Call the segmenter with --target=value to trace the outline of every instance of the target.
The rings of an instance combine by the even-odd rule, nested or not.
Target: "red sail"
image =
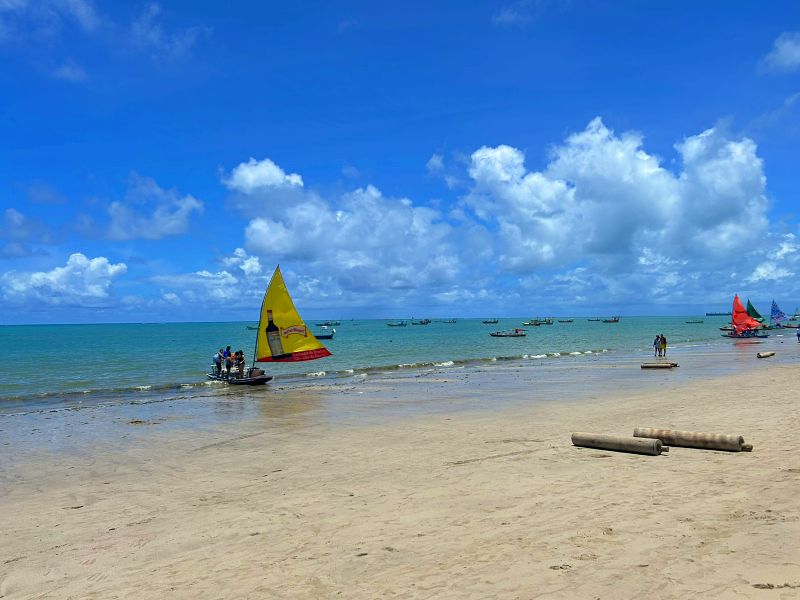
[[[737,294],[734,298],[732,312],[732,323],[735,331],[738,333],[745,330],[752,329],[757,329],[760,327],[760,323],[754,319],[748,314],[746,309],[741,302]]]

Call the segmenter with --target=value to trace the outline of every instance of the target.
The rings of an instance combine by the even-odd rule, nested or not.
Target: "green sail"
[[[765,319],[761,316],[752,304],[748,298],[747,305],[747,314],[760,323],[763,323]]]

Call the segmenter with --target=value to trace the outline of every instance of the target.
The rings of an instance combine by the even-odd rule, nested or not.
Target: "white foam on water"
[[[561,353],[559,352],[556,352],[552,353],[552,356],[555,357],[560,357],[561,355]]]
[[[352,374],[354,373],[354,369],[346,369],[342,371],[347,374]]]
[[[538,354],[537,355],[533,355],[529,358],[535,359],[538,359],[547,358],[547,354]]]
[[[569,355],[574,356],[578,356],[582,354],[581,352],[570,352]]]
[[[589,351],[585,351],[584,354],[593,354],[593,351],[591,350],[587,350]]]
[[[140,391],[147,391],[152,389],[152,386],[150,385],[139,385],[141,386],[136,386],[135,390],[136,389]]]
[[[305,374],[309,377],[321,377],[326,375],[326,371],[319,371],[317,372],[312,372]]]
[[[440,367],[449,367],[454,366],[455,363],[452,361],[444,361],[446,362],[439,363],[435,363],[434,367],[435,366]]]

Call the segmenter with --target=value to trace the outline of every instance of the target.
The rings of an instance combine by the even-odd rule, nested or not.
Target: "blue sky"
[[[0,0],[0,323],[253,319],[273,266],[279,263],[297,303],[308,318],[576,314],[687,314],[726,307],[735,291],[765,305],[774,297],[788,311],[800,304],[797,159],[800,154],[800,4],[787,3],[526,1],[412,3],[329,3],[93,2],[89,0]]]

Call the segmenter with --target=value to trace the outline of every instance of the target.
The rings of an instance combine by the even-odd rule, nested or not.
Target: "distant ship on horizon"
[[[730,312],[705,312],[706,316],[731,316],[732,312],[728,311]]]

